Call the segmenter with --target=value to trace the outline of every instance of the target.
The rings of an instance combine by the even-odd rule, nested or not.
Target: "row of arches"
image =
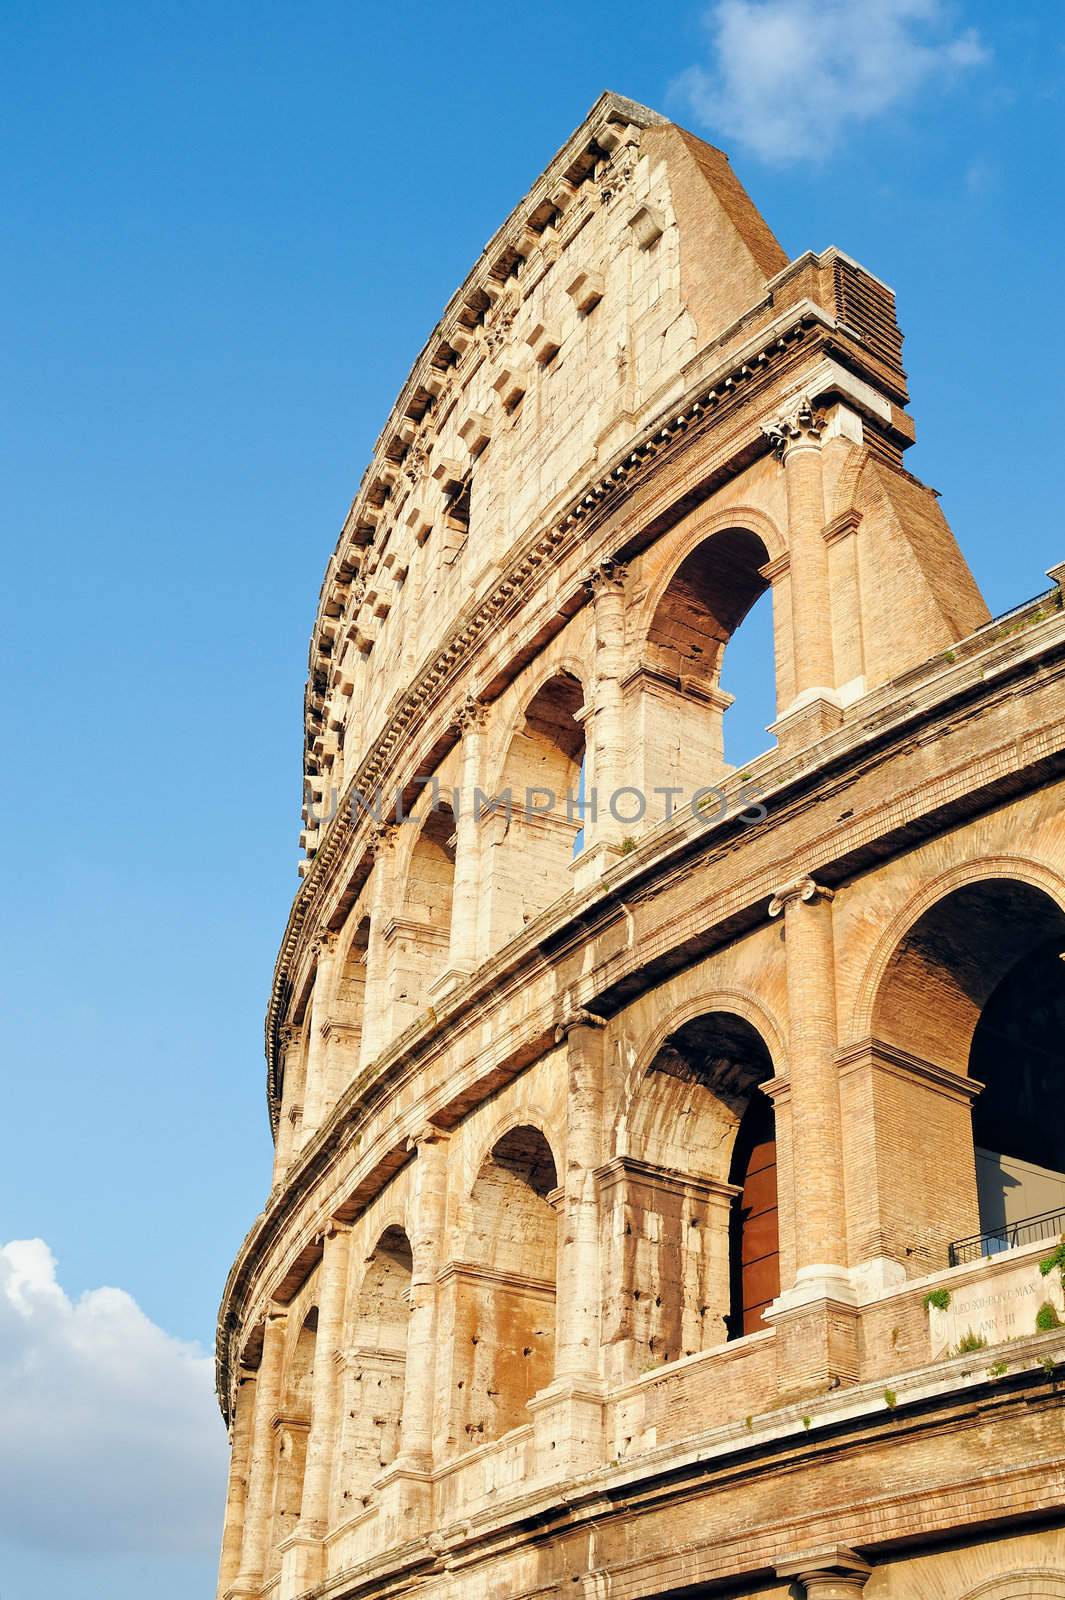
[[[722,667],[745,618],[770,600],[765,543],[749,529],[724,527],[701,540],[657,583],[651,599],[634,600],[624,616],[623,716],[612,736],[597,725],[595,645],[587,659],[560,658],[510,715],[509,727],[482,757],[448,769],[448,779],[427,786],[405,827],[397,828],[389,860],[374,862],[372,880],[387,872],[387,884],[368,883],[338,938],[339,971],[318,969],[328,993],[316,997],[319,1013],[312,1026],[310,988],[295,1002],[294,1023],[303,1025],[303,1063],[283,1062],[292,1118],[299,1100],[303,1137],[313,1131],[354,1072],[434,1002],[436,989],[475,969],[572,888],[574,862],[596,832],[595,791],[601,816],[609,814],[603,774],[645,799],[645,809],[630,825],[636,833],[666,811],[665,789],[691,794],[729,771],[721,723],[732,696],[722,689]],[[744,755],[764,745],[775,698],[771,615],[764,607],[760,623],[745,638],[746,675],[760,682],[742,746]],[[328,1063],[315,1060],[314,1030],[329,1027]],[[624,747],[609,753],[601,745],[609,736]]]
[[[869,1029],[872,1076],[886,1063],[882,1080],[850,1102],[845,1051],[840,1076],[851,1263],[885,1252],[913,1277],[947,1265],[947,1246],[959,1235],[981,1232],[985,1254],[1009,1248],[1023,1219],[1065,1212],[1065,1145],[1055,1107],[1062,1078],[1065,1007],[1065,909],[1051,882],[986,863],[919,897],[885,929],[869,965],[869,984],[855,1024]],[[796,1168],[807,1158],[777,1107],[794,1071],[769,1008],[688,1001],[650,1039],[618,1091],[602,1163],[594,1174],[598,1226],[598,1370],[610,1388],[731,1343],[766,1337],[766,1313],[795,1277],[796,1238],[805,1222],[794,1206]],[[444,1166],[443,1243],[431,1276],[436,1319],[431,1368],[413,1368],[432,1389],[432,1461],[445,1465],[535,1422],[538,1402],[558,1376],[566,1298],[575,1288],[565,1269],[564,1140],[560,1126],[526,1098]],[[376,1229],[351,1233],[367,1254],[351,1254],[343,1326],[333,1341],[341,1356],[336,1444],[331,1463],[330,1526],[357,1520],[404,1449],[417,1227],[412,1187],[383,1200]],[[301,1302],[300,1327],[288,1349],[275,1439],[271,1539],[275,1552],[299,1524],[318,1341],[318,1304]]]

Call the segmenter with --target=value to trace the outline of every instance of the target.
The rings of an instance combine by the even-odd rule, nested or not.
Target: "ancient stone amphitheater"
[[[1065,1198],[1062,1043],[1065,1020],[1065,622],[1058,585],[992,621],[932,492],[903,466],[913,432],[892,291],[835,247],[789,261],[721,154],[642,106],[604,95],[489,243],[442,315],[390,414],[327,569],[309,653],[303,874],[277,961],[267,1023],[268,1093],[277,1146],[272,1189],[231,1270],[218,1327],[218,1391],[233,1441],[219,1596],[421,1597],[436,1600],[638,1600],[667,1596],[896,1600],[1065,1598],[1062,1257]],[[729,765],[721,671],[735,629],[770,590],[777,714],[757,760]]]

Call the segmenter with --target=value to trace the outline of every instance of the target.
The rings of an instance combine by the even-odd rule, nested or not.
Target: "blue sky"
[[[665,110],[724,147],[789,254],[836,243],[896,287],[920,438],[907,463],[935,487],[993,611],[1044,588],[1043,569],[1064,557],[1059,255],[1062,247],[1063,45],[1057,6],[937,5],[931,0],[729,0],[715,7],[424,5],[169,3],[7,4],[1,70],[6,162],[0,182],[4,335],[2,700],[7,757],[1,803],[9,853],[3,947],[7,1141],[0,1173],[0,1241],[45,1240],[0,1260],[0,1584],[5,1600],[188,1599],[213,1592],[221,1435],[204,1360],[227,1267],[269,1184],[261,1023],[278,942],[296,881],[303,670],[320,576],[369,452],[411,360],[482,245],[605,86]],[[755,629],[728,685],[741,696],[765,649]],[[755,688],[746,725],[737,704],[738,754],[760,747]],[[32,1511],[61,1484],[66,1525]],[[115,1348],[140,1353],[118,1377],[106,1355]]]

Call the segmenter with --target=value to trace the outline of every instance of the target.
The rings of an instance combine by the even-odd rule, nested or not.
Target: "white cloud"
[[[226,1459],[225,1435],[214,1403],[212,1361],[198,1346],[176,1340],[150,1321],[130,1295],[116,1288],[95,1288],[73,1303],[56,1280],[56,1260],[42,1239],[8,1242],[0,1250],[0,1537],[38,1547],[87,1552],[194,1552],[215,1549],[220,1538]]]
[[[944,82],[990,58],[975,29],[950,32],[939,0],[716,0],[705,17],[713,54],[711,67],[692,66],[673,83],[673,92],[689,106],[697,119],[724,140],[745,145],[765,160],[778,163],[822,157],[831,151],[848,127],[881,116],[933,82]]]

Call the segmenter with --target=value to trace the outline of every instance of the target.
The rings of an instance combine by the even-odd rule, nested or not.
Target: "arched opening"
[[[376,1477],[396,1458],[400,1444],[412,1267],[412,1250],[403,1228],[394,1225],[385,1230],[368,1259],[353,1309],[351,1345],[344,1374],[339,1458],[336,1482],[338,1521],[352,1514],[366,1501]]]
[[[363,1025],[370,922],[369,915],[364,915],[359,920],[348,946],[337,983],[334,1005],[334,1014],[338,1023],[347,1030],[357,1051]]]
[[[921,1064],[973,1080],[973,1112],[944,1110],[935,1120],[913,1105],[912,1131],[923,1140],[929,1206],[945,1208],[953,1218],[954,1238],[977,1231],[987,1235],[979,1254],[1021,1241],[1016,1229],[1045,1214],[1065,1210],[1065,1127],[1059,1114],[1059,1097],[1065,1077],[1065,914],[1047,893],[1023,881],[999,878],[968,884],[946,895],[922,915],[901,940],[886,969],[874,1014],[875,1038]],[[960,1216],[950,1197],[964,1195],[965,1213]],[[960,1105],[972,1100],[962,1083]]]
[[[451,807],[441,799],[427,811],[410,859],[401,915],[393,920],[388,931],[392,944],[394,1026],[398,1032],[424,1010],[433,982],[447,969],[450,941],[455,865],[455,819]]]
[[[739,769],[775,745],[775,738],[768,730],[777,715],[773,597],[768,587],[756,600],[730,639],[722,660],[720,684],[724,693],[733,698],[724,721],[723,740],[724,760],[728,768]]]
[[[604,1306],[604,1333],[612,1377],[622,1381],[653,1364],[666,1363],[713,1347],[762,1327],[762,1312],[779,1290],[773,1105],[758,1087],[773,1075],[771,1056],[760,1034],[747,1020],[731,1012],[715,1011],[686,1022],[661,1045],[648,1069],[629,1118],[625,1153],[609,1165],[603,1184],[604,1234],[618,1258],[606,1267],[605,1282],[621,1283],[621,1293]]]
[[[727,1321],[729,1338],[741,1337],[764,1326],[763,1313],[780,1293],[779,1239],[775,1117],[772,1103],[762,1089],[754,1088],[741,1118],[734,1145],[729,1177],[739,1192],[734,1198],[730,1214],[730,1309]]]
[[[275,1553],[279,1544],[295,1529],[300,1517],[308,1435],[311,1417],[311,1396],[318,1323],[318,1308],[312,1307],[305,1316],[286,1365],[282,1399],[275,1427],[275,1462],[271,1548]]]
[[[557,1172],[551,1150],[543,1134],[532,1126],[519,1126],[499,1140],[481,1166],[470,1195],[463,1261],[455,1264],[453,1436],[461,1450],[491,1440],[530,1420],[526,1402],[552,1380],[554,1372],[557,1229]]]
[[[729,715],[729,725],[739,718],[738,738],[728,737],[729,752],[738,760],[749,759],[772,743],[764,728],[775,714],[777,698],[770,600],[757,604],[769,588],[761,570],[770,559],[761,538],[745,528],[730,528],[711,534],[682,560],[659,599],[650,624],[639,669],[627,682],[630,710],[629,723],[645,753],[644,790],[650,796],[656,788],[679,787],[689,795],[700,787],[715,783],[732,768],[726,760],[725,715],[734,698],[721,681],[725,664],[740,669],[729,679],[741,694],[744,706]],[[753,611],[740,640],[736,635]]]
[[[564,671],[542,686],[530,702],[508,749],[494,809],[486,820],[490,932],[490,945],[494,950],[519,933],[523,926],[571,888],[570,866],[581,825],[580,803],[585,741],[580,715],[585,697],[576,677]]]

